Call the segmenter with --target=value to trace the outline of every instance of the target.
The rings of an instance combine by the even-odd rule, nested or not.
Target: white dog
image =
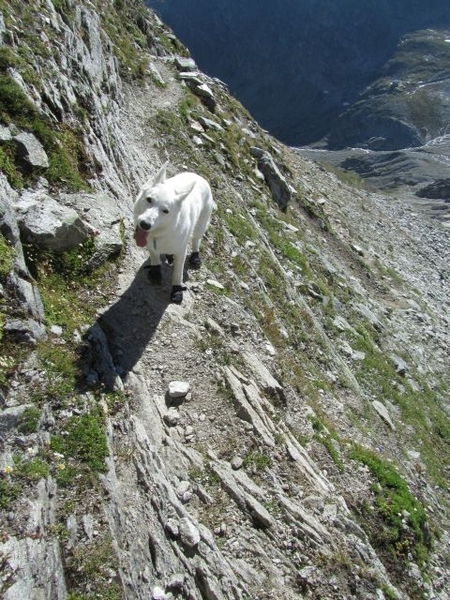
[[[155,179],[146,183],[141,189],[134,206],[135,238],[137,245],[143,247],[147,246],[150,256],[149,279],[154,282],[161,282],[161,270],[160,255],[165,254],[169,262],[173,262],[171,302],[181,303],[183,296],[183,269],[187,253],[188,243],[192,239],[192,252],[189,258],[189,265],[196,267],[200,266],[199,248],[201,239],[208,227],[212,211],[215,207],[210,187],[207,181],[197,174],[185,172],[166,179],[167,162],[157,174]]]

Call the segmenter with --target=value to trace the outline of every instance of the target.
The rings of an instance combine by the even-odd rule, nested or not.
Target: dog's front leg
[[[150,265],[148,269],[148,277],[151,282],[156,283],[160,283],[162,280],[162,275],[160,259],[160,255],[154,247],[149,246],[150,261]]]
[[[171,302],[178,304],[182,303],[183,295],[183,290],[185,289],[183,285],[183,272],[184,264],[186,257],[186,250],[181,253],[174,254],[173,261],[172,284],[171,298]]]

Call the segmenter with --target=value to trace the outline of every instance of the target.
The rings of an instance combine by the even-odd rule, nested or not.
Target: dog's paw
[[[150,265],[148,268],[148,279],[153,283],[161,283],[162,279],[162,275],[161,266],[159,265]]]
[[[188,260],[189,265],[193,268],[199,268],[201,264],[201,260],[199,254],[199,252],[192,252]]]
[[[187,289],[183,286],[177,285],[173,285],[172,288],[170,299],[172,303],[179,304],[181,304],[183,299],[183,291]]]

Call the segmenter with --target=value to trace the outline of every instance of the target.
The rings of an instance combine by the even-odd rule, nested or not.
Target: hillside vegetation
[[[185,46],[138,0],[0,2],[0,346],[0,510],[1,594],[3,598],[206,600],[447,598],[450,592],[449,477],[450,451],[448,343],[448,232],[393,199],[371,193],[356,179],[305,160],[269,136],[219,82],[198,71]],[[210,181],[217,208],[202,248],[202,268],[187,272],[183,305],[169,304],[170,266],[164,263],[162,285],[148,282],[145,251],[133,244],[132,206],[139,188],[168,159],[170,175],[192,169]]]

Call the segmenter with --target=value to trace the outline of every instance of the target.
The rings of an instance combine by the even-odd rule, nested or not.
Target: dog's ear
[[[177,202],[181,202],[191,193],[194,188],[196,184],[196,181],[192,182],[194,183],[189,184],[186,188],[182,189],[175,190],[175,199]]]
[[[164,183],[166,179],[166,170],[169,161],[167,161],[160,169],[157,174],[154,180],[152,185],[154,186],[160,183]]]

